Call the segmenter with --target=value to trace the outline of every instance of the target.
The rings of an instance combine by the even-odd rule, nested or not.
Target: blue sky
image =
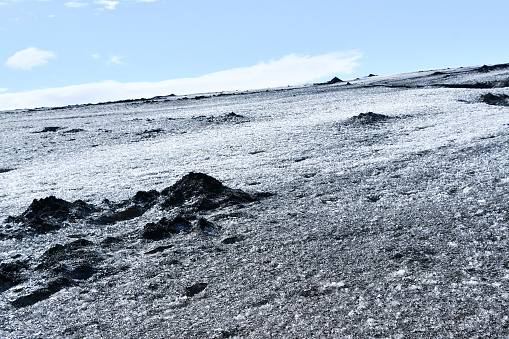
[[[507,42],[509,1],[430,0],[424,1],[378,1],[278,0],[237,1],[103,0],[0,0],[0,109],[63,105],[162,95],[281,86],[321,81],[337,76],[346,80],[371,74],[388,74],[434,68],[504,63],[509,62],[509,46]]]

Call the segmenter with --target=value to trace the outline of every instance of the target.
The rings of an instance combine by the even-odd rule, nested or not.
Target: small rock
[[[203,291],[208,285],[207,283],[199,283],[195,284],[186,288],[186,296],[191,297]]]
[[[241,241],[245,239],[241,236],[233,236],[223,239],[222,242],[224,244],[233,244]]]

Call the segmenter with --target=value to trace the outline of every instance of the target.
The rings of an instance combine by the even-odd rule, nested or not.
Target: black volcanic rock
[[[236,189],[232,189],[223,185],[220,181],[212,177],[202,173],[197,173],[191,172],[185,176],[172,186],[165,189],[160,194],[167,197],[161,205],[166,208],[181,206],[200,211],[211,210],[220,207],[230,205],[236,205],[254,201],[253,197],[241,190]]]
[[[207,283],[197,283],[193,285],[186,288],[186,296],[191,297],[203,291],[208,285]]]
[[[34,232],[38,234],[43,234],[55,230],[60,229],[65,221],[73,221],[78,219],[82,219],[88,216],[93,212],[97,210],[93,205],[88,204],[81,200],[70,202],[57,198],[53,195],[43,199],[34,199],[32,203],[27,210],[17,217],[8,217],[7,222],[21,223],[24,227],[23,232]],[[22,237],[25,234],[17,234]]]
[[[181,216],[178,216],[170,220],[164,217],[156,223],[150,223],[146,224],[143,230],[142,235],[143,238],[151,240],[159,240],[167,237],[171,235],[190,230],[192,227],[191,223],[188,220]]]
[[[85,239],[80,239],[64,245],[57,244],[45,252],[40,259],[41,263],[37,266],[37,270],[44,271],[59,276],[65,277],[71,279],[84,280],[90,278],[96,271],[95,265],[101,261],[102,261],[102,257],[93,249],[93,243]]]

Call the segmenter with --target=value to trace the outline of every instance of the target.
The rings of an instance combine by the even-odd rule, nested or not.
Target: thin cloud
[[[122,60],[123,57],[121,56],[111,56],[106,63],[106,64],[110,66],[115,65],[120,65],[124,64]]]
[[[103,0],[99,1],[94,1],[94,4],[103,5],[104,7],[105,8],[109,10],[114,10],[117,5],[119,4],[119,1],[114,1]]]
[[[48,63],[50,59],[54,58],[56,55],[54,52],[41,50],[34,47],[30,47],[26,49],[18,52],[6,60],[5,66],[6,65],[11,68],[16,69],[28,70],[34,67],[44,65]]]
[[[316,56],[298,56],[294,54],[268,62],[262,62],[254,66],[234,69],[208,74],[200,77],[169,80],[158,82],[144,82],[122,83],[111,81],[32,91],[21,93],[8,93],[0,94],[0,109],[4,110],[11,109],[59,106],[82,103],[93,103],[147,97],[152,97],[160,95],[200,93],[207,92],[241,90],[303,84],[327,76],[351,73],[355,67],[359,66],[357,60],[363,55],[357,51],[342,53],[333,53]]]
[[[88,3],[75,1],[71,1],[64,4],[64,6],[71,8],[80,8],[85,7],[89,5]]]

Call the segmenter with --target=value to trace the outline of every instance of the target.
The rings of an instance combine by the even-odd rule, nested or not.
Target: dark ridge
[[[173,245],[167,245],[163,246],[159,246],[149,251],[145,252],[146,255],[148,255],[163,252],[168,249],[173,247]]]
[[[508,69],[509,67],[509,63],[505,63],[507,64],[500,64],[488,66],[489,65],[483,65],[483,66],[476,69],[476,71],[483,73],[487,73],[491,71],[498,70]]]
[[[205,99],[205,98],[209,98],[211,96],[198,95],[200,96],[196,96],[192,99],[196,100]]]
[[[146,209],[140,206],[135,205],[127,208],[123,210],[113,212],[109,212],[102,216],[97,219],[97,222],[107,224],[112,224],[117,222],[122,221],[133,219],[142,215],[146,212]]]
[[[155,240],[159,240],[184,231],[189,231],[192,227],[191,223],[188,220],[181,216],[178,216],[169,221],[166,217],[164,217],[156,223],[150,223],[146,224],[142,232],[142,236],[144,239]]]
[[[439,84],[433,85],[437,87],[454,88],[478,89],[502,88],[504,88],[509,87],[509,79],[504,80],[492,81],[481,83],[478,82],[470,84],[469,83],[457,84]]]
[[[65,133],[77,133],[86,131],[83,129],[78,128],[79,129],[72,129],[64,131],[62,132]]]
[[[11,171],[12,171],[15,169],[7,168],[0,168],[0,173],[5,173]]]
[[[15,307],[18,308],[29,306],[48,298],[53,294],[57,292],[66,287],[73,285],[73,281],[67,278],[63,277],[59,277],[49,282],[43,287],[39,288],[35,290],[31,293],[27,295],[19,297],[10,303]]]
[[[51,132],[55,132],[61,129],[62,129],[62,127],[58,127],[54,126],[56,127],[44,127],[41,131],[35,132],[33,133],[42,133]]]
[[[250,195],[238,189],[232,189],[223,185],[219,180],[202,173],[197,173],[191,172],[185,176],[172,186],[165,189],[160,194],[167,197],[161,205],[166,208],[171,207],[182,206],[201,211],[209,210],[228,205],[235,205],[255,201]]]
[[[491,105],[504,106],[509,106],[509,96],[504,94],[498,94],[500,95],[489,93],[481,95],[480,101],[487,104]]]

